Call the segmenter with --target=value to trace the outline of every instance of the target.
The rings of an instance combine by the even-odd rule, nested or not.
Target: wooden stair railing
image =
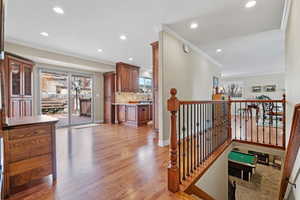
[[[280,100],[237,100],[217,101],[182,101],[177,99],[177,90],[173,88],[170,91],[171,96],[166,104],[171,115],[170,138],[170,163],[168,169],[168,189],[172,192],[184,191],[196,182],[227,148],[233,141],[281,149],[285,149],[285,109],[286,103],[285,96]],[[267,126],[264,122],[269,119]],[[253,108],[255,111],[255,116],[252,112]],[[263,121],[260,125],[258,120]]]
[[[283,94],[283,98],[279,100],[230,100],[231,105],[232,109],[232,139],[237,142],[252,144],[280,149],[285,149],[286,144],[285,140],[286,120],[286,98]]]
[[[179,101],[176,97],[177,92],[175,88],[170,90],[171,96],[168,102],[168,110],[171,114],[170,152],[170,164],[168,168],[168,189],[172,192],[184,191],[198,180],[216,159],[224,152],[231,142],[231,128],[230,101]]]
[[[204,200],[214,200],[214,198],[212,197],[204,191],[200,189],[200,188],[195,185],[191,185],[186,191],[187,194],[192,195],[192,194]]]
[[[300,104],[299,104],[295,106],[293,117],[292,125],[286,155],[285,157],[284,168],[282,175],[280,189],[279,196],[279,200],[283,200],[289,183],[291,174],[297,157],[300,145]]]

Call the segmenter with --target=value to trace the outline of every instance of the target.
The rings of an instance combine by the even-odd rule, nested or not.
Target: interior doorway
[[[39,73],[40,81],[40,101],[39,105],[41,114],[51,116],[59,119],[57,126],[61,127],[73,125],[77,125],[91,123],[93,122],[93,77],[90,75],[80,74],[69,72],[55,72],[41,69]]]

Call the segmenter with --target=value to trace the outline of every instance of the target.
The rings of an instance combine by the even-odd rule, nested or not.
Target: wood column
[[[178,145],[177,144],[177,113],[179,109],[180,104],[178,99],[176,98],[177,90],[173,88],[173,89],[170,90],[171,97],[168,101],[168,111],[170,111],[171,115],[171,122],[170,143],[170,164],[168,168],[168,189],[172,192],[178,192],[179,190],[179,169],[177,164],[177,160],[178,156],[177,149]]]
[[[153,127],[156,133],[157,132],[159,131],[158,106],[159,107],[158,103],[159,97],[159,85],[158,87],[159,81],[159,43],[158,41],[151,44],[152,48],[152,63],[153,61],[152,78],[153,76],[152,83],[153,101],[152,113]]]

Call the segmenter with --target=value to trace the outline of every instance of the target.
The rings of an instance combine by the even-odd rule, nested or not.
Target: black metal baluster
[[[179,106],[178,115],[178,152],[179,150],[178,157],[179,173],[179,182],[182,183],[181,180],[181,106]]]
[[[196,150],[197,151],[196,147],[197,145],[197,140],[196,136],[197,132],[197,128],[196,113],[197,115],[196,110],[196,104],[194,104],[194,170],[196,170],[197,162],[197,154]]]
[[[245,117],[244,121],[245,119],[245,124],[244,128],[245,132],[244,130],[245,136],[245,141],[248,141],[248,130],[247,132],[248,125],[247,127],[248,121],[248,114],[247,105],[245,101],[244,106],[244,119]]]
[[[242,104],[240,101],[240,140],[242,140]]]
[[[206,146],[207,148],[206,139],[206,104],[204,104],[204,121],[203,119],[204,125],[204,151],[205,161],[207,157],[206,151],[207,152]]]
[[[235,113],[234,111],[235,117],[235,139],[238,139],[236,138],[237,130],[237,117],[236,119],[237,113],[236,114],[237,110],[237,105],[236,107],[237,103],[236,102],[234,103],[235,107]],[[230,111],[229,110],[229,112],[230,112]]]
[[[276,104],[275,110],[276,114],[275,112],[276,116],[276,139],[275,137],[276,141],[276,146],[278,146],[278,105],[276,101],[276,103],[275,106]]]
[[[273,110],[269,111],[269,144],[271,144],[271,127],[273,119],[273,116],[271,112],[273,112],[271,111]],[[271,102],[270,105],[271,107]]]
[[[197,104],[197,166],[198,168],[200,164],[199,149],[199,104]]]
[[[265,131],[265,108],[263,108],[263,145],[265,143],[265,139],[264,135]]]
[[[191,141],[190,146],[190,171],[192,174],[193,170],[193,104],[191,104],[190,107],[191,107],[190,118],[191,119],[190,122],[190,133],[191,133],[190,137]]]
[[[186,128],[185,113],[186,115],[185,109],[185,105],[183,105],[183,180],[187,179],[186,178],[186,147],[185,149],[186,143]]]
[[[200,119],[200,123],[201,135],[200,134],[201,138],[201,144],[200,142],[201,149],[201,153],[200,151],[201,155],[201,164],[202,164],[204,159],[203,152],[204,152],[203,149],[204,149],[203,146],[204,146],[203,141],[203,104],[200,104],[200,117],[201,115]]]
[[[189,113],[190,106],[188,103],[186,113],[186,119],[187,123],[186,126],[187,130],[186,128],[187,138],[187,142],[186,146],[187,150],[186,149],[187,153],[186,151],[187,159],[187,176],[190,176],[190,152],[189,154],[190,150],[190,139],[189,124],[190,124],[189,117],[190,116]]]
[[[253,120],[252,107],[250,109],[251,125],[251,142],[253,142]]]

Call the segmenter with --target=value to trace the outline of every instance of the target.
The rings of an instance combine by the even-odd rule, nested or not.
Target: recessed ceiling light
[[[190,24],[190,28],[193,29],[194,29],[198,28],[198,24],[194,22]]]
[[[255,6],[257,2],[254,0],[250,0],[252,1],[248,1],[245,5],[246,8],[251,8]]]
[[[216,51],[217,53],[221,53],[222,51],[222,49],[217,49]]]
[[[133,61],[133,58],[131,57],[127,60],[132,61]]]
[[[97,49],[98,52],[103,52],[103,50],[101,49]]]
[[[60,15],[64,14],[64,10],[60,7],[56,6],[54,8],[53,6],[53,11],[58,14],[62,14]]]
[[[50,35],[46,32],[41,32],[40,35],[47,37]]]
[[[120,38],[122,40],[126,40],[127,39],[126,35],[121,35]]]

